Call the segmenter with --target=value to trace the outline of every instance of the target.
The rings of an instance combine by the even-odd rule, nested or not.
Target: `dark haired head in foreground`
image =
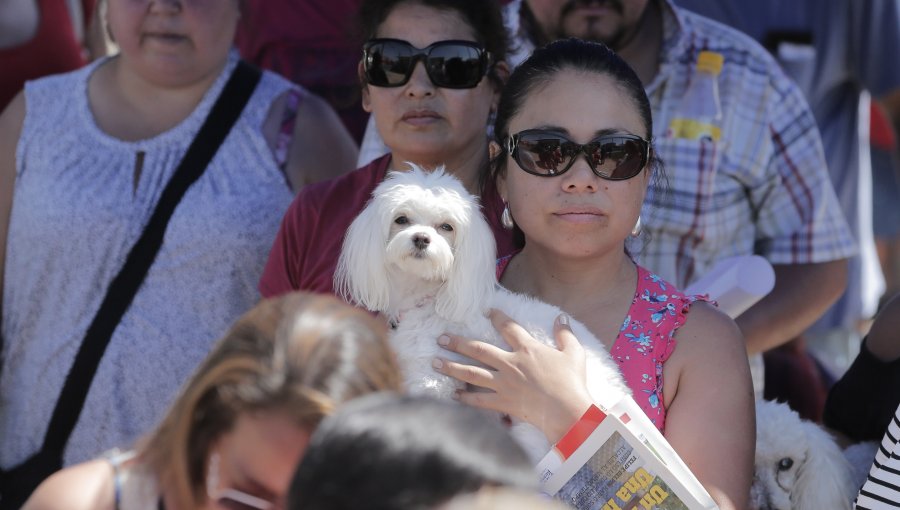
[[[501,424],[475,409],[422,397],[377,394],[359,399],[344,406],[334,415],[324,420],[313,436],[290,487],[288,501],[290,510],[336,510],[365,508],[376,510],[408,510],[433,508],[457,495],[474,492],[485,486],[537,487],[537,476],[526,455]]]

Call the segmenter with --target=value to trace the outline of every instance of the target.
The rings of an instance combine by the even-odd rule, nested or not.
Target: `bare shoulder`
[[[284,170],[295,193],[308,184],[330,179],[354,170],[358,153],[358,147],[333,108],[323,98],[303,89],[298,103]],[[287,91],[273,101],[268,115],[262,127],[263,134],[271,149],[275,150],[278,143],[288,104],[287,98],[291,91]]]
[[[14,148],[17,142],[24,122],[25,112],[25,97],[24,92],[19,92],[15,97],[0,114],[0,146],[5,150],[9,147]]]
[[[109,462],[104,460],[94,460],[67,468],[56,473],[42,483],[26,503],[22,510],[111,510],[115,509],[113,471]]]
[[[666,370],[672,375],[678,374],[675,380],[679,380],[683,374],[690,378],[704,378],[711,377],[717,379],[723,374],[749,370],[748,366],[746,346],[743,335],[734,320],[707,302],[696,302],[691,307],[683,326],[676,331],[675,339],[677,343],[675,350],[666,364]]]
[[[732,347],[739,347],[745,356],[745,347],[743,341],[743,336],[735,321],[712,305],[706,302],[699,301],[692,304],[684,324],[676,333],[679,348],[684,347],[691,350],[706,349],[714,345],[726,345]]]
[[[306,90],[298,107],[294,136],[289,159],[289,169],[297,175],[294,182],[301,181],[305,184],[331,179],[355,169],[358,152],[358,146],[331,105],[322,98]]]
[[[684,326],[677,330],[675,351],[663,367],[665,374],[666,438],[722,508],[745,508],[753,471],[753,454],[755,441],[753,393],[745,343],[738,327],[731,318],[707,303],[699,302],[692,305]]]
[[[309,91],[304,91],[298,110],[302,114],[317,116],[323,115],[331,117],[332,116],[336,117],[336,113],[330,105],[321,97]]]

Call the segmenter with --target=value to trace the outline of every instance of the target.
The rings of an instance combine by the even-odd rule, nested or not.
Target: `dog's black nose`
[[[414,244],[417,249],[422,250],[426,249],[430,243],[430,239],[428,235],[419,233],[413,236],[412,240]]]

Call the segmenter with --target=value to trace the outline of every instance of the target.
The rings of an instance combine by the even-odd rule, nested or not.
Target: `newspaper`
[[[538,465],[542,483],[542,491],[578,510],[705,510],[718,508],[714,501],[657,429],[630,396],[626,396],[610,408],[602,411],[597,409],[594,429],[583,433],[586,438],[576,438],[578,445],[572,449],[561,442]]]

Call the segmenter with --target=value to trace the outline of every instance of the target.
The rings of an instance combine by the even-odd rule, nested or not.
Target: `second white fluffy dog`
[[[541,341],[553,346],[552,325],[561,311],[556,307],[525,296],[511,293],[498,285],[496,277],[496,248],[492,231],[480,212],[477,200],[467,192],[459,180],[439,169],[429,173],[412,164],[412,171],[391,173],[376,189],[370,202],[352,224],[346,235],[335,278],[335,288],[346,297],[370,310],[384,313],[394,324],[391,340],[403,369],[408,391],[448,398],[461,385],[457,381],[434,371],[430,363],[437,356],[453,358],[435,344],[438,336],[446,332],[483,340],[508,349],[485,315],[490,308],[500,309]],[[588,390],[597,404],[611,403],[630,393],[618,368],[602,344],[580,323],[572,321],[571,327],[586,351]],[[548,442],[537,428],[524,423],[514,423],[512,432],[534,460],[539,460],[549,449]]]

